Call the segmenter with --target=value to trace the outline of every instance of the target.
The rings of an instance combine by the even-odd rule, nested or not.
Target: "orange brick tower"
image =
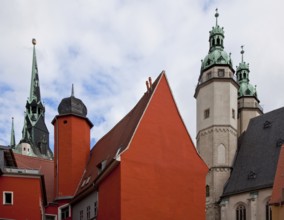
[[[70,97],[63,99],[59,105],[58,110],[59,115],[56,116],[52,122],[54,126],[54,164],[55,162],[54,171],[54,191],[55,199],[71,199],[74,195],[79,183],[88,159],[90,151],[90,130],[93,125],[87,117],[87,109],[83,102],[74,96],[74,90],[72,84],[72,93]]]

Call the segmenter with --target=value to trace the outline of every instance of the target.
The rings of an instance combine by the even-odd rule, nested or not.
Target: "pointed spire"
[[[13,149],[15,146],[15,138],[14,123],[14,119],[12,116],[12,120],[11,135],[10,145]]]
[[[216,11],[215,15],[216,19],[216,28],[218,25],[218,16],[219,18],[218,8],[216,8],[216,10],[214,11]]]
[[[243,49],[244,45],[242,45],[241,48],[242,49],[241,52],[242,56],[241,54],[241,60],[243,64],[243,55],[245,51]]]
[[[72,84],[71,97],[74,97],[74,84]]]
[[[33,49],[33,53],[32,70],[31,84],[30,91],[30,97],[29,101],[32,102],[34,100],[38,101],[37,102],[41,100],[40,93],[39,80],[38,71],[36,55],[35,44],[36,46],[36,39],[32,39]]]

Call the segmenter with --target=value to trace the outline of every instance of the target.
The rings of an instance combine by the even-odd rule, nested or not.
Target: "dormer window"
[[[264,129],[269,128],[273,125],[272,124],[270,121],[265,121],[264,125],[263,126]]]
[[[98,172],[99,174],[105,169],[107,162],[107,160],[104,160],[97,165]]]

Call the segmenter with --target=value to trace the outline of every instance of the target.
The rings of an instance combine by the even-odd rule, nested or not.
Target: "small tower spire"
[[[71,96],[74,97],[74,84],[72,82],[72,85]]]
[[[218,25],[218,16],[219,18],[218,8],[216,8],[216,10],[214,11],[216,11],[215,15],[216,21],[216,28]]]
[[[12,122],[11,131],[11,135],[10,146],[13,148],[15,148],[15,138],[14,123],[14,119],[12,116]]]
[[[245,51],[243,49],[244,45],[242,45],[241,48],[242,49],[241,52],[242,56],[241,54],[241,60],[243,64],[243,55]]]

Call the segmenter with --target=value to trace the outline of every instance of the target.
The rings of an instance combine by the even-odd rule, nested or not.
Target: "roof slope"
[[[20,154],[14,153],[15,158],[18,166],[18,168],[25,169],[36,169],[40,171],[40,173],[44,175],[45,185],[46,189],[47,199],[48,202],[52,202],[53,200],[54,186],[54,162],[53,160],[45,159],[37,157],[33,157]]]
[[[133,109],[122,119],[104,136],[97,142],[91,151],[89,160],[87,164],[85,172],[79,185],[76,195],[80,194],[83,191],[89,187],[96,179],[99,175],[99,170],[98,168],[103,162],[105,167],[109,165],[112,161],[118,154],[126,149],[144,112],[160,79],[164,74],[164,70],[157,78],[154,82],[149,91],[145,93]],[[88,182],[85,180],[89,178]],[[86,184],[81,184],[84,182]]]
[[[251,119],[247,130],[244,134],[241,140],[236,156],[231,175],[224,189],[223,196],[226,196],[248,191],[261,189],[263,188],[272,187],[274,180],[278,158],[281,146],[284,142],[284,108],[281,108]]]
[[[279,156],[277,168],[275,179],[273,187],[273,190],[270,202],[270,204],[283,204],[284,201],[282,192],[284,188],[284,174],[283,176],[284,170],[284,145],[282,145],[281,151]]]

